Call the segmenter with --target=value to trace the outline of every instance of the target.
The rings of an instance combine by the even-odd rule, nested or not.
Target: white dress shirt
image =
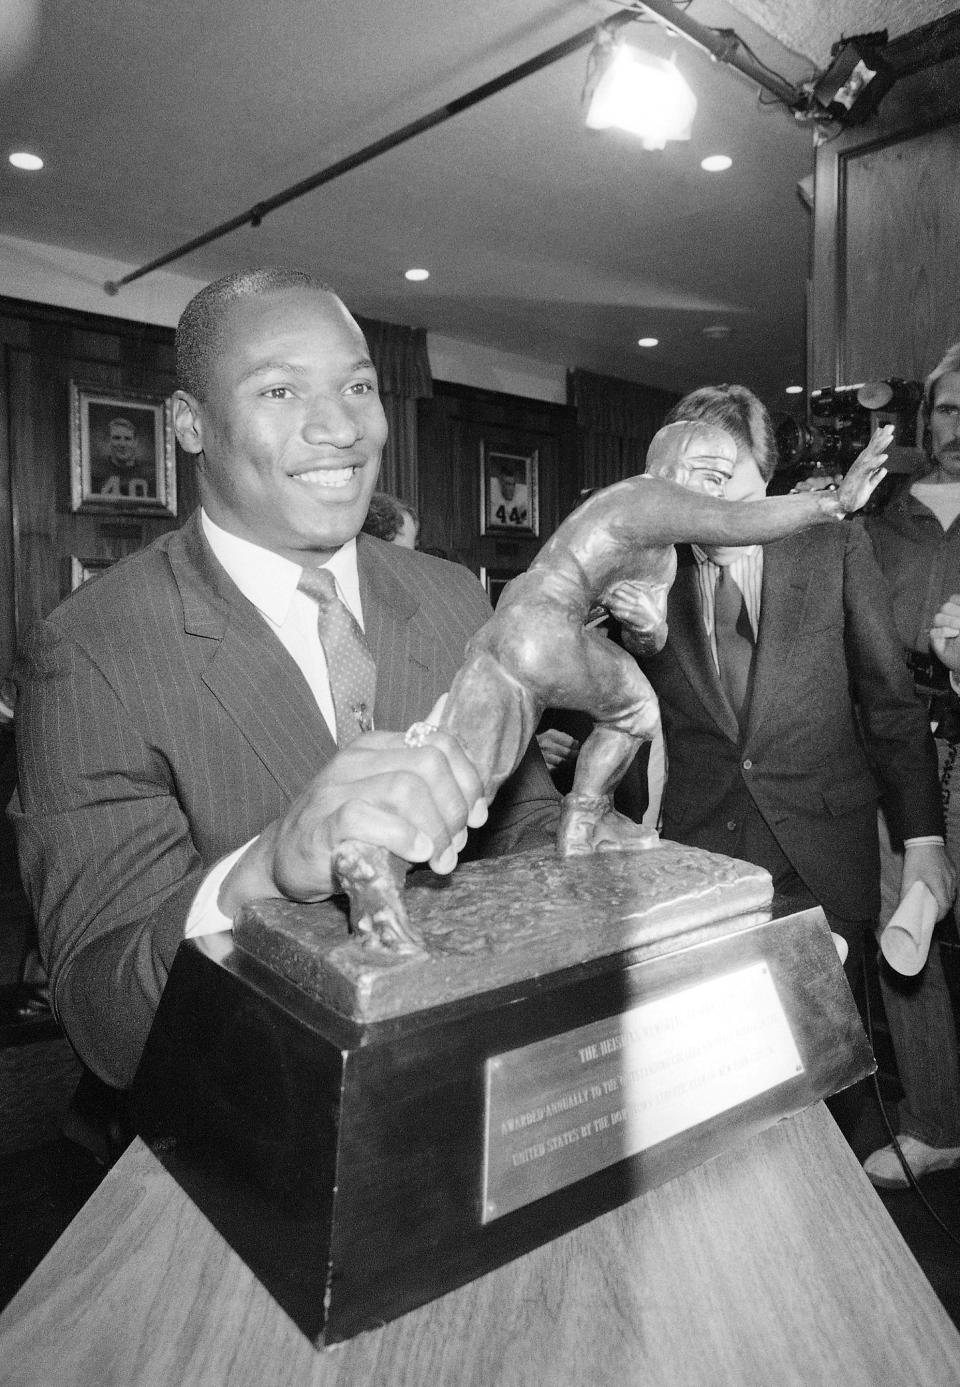
[[[745,606],[755,642],[757,638],[763,573],[763,550],[760,544],[736,549],[736,558],[724,566],[743,594]],[[704,550],[694,544],[693,551],[697,564],[702,614],[716,670],[720,673],[715,628],[715,603],[716,585],[721,566],[714,562]]]
[[[221,529],[201,510],[201,526],[214,554],[244,596],[253,604],[298,665],[308,683],[334,739],[336,735],[336,721],[325,656],[319,637],[316,601],[296,588],[303,568],[275,553]],[[237,860],[249,846],[248,842],[216,864],[205,877],[193,899],[186,923],[185,937],[192,937],[231,929],[232,921],[220,911],[217,903],[221,885]],[[343,545],[325,565],[335,578],[338,595],[363,628],[355,538]]]

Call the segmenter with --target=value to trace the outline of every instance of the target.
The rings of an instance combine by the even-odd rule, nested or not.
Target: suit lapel
[[[680,546],[678,550],[678,564],[677,575],[670,595],[668,620],[670,644],[676,659],[693,689],[710,715],[728,738],[738,742],[740,731],[736,716],[722,689],[703,622],[700,598],[697,562],[688,546]]]
[[[809,566],[804,562],[803,549],[787,540],[765,545],[758,640],[753,672],[753,686],[746,727],[747,736],[752,735],[775,705],[783,699],[785,671],[791,658],[801,629],[806,592],[812,577]]]
[[[202,533],[198,511],[175,537],[168,552],[183,604],[185,631],[195,639],[199,677],[288,797],[298,794],[304,783],[334,756],[337,748],[307,683],[292,657],[217,562]],[[438,693],[439,646],[435,634],[415,620],[422,600],[409,574],[394,564],[390,546],[358,536],[358,567],[365,634],[377,666],[375,726],[400,731],[428,711]]]
[[[170,557],[183,602],[185,630],[196,639],[201,679],[288,797],[292,797],[337,751],[329,729],[298,666],[255,608],[244,598],[215,558],[203,536],[197,515],[184,527],[182,547],[171,546]]]
[[[377,667],[377,685],[375,707],[375,726],[380,729],[402,730],[427,711],[424,706],[432,701],[434,672],[437,664],[436,642],[426,639],[415,619],[421,605],[420,595],[397,564],[389,546],[361,534],[358,538],[358,567],[365,634]]]

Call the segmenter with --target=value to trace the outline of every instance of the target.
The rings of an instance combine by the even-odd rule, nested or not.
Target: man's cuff
[[[939,835],[929,835],[904,839],[904,848],[912,846],[926,846],[928,845],[945,846],[945,841],[943,837]]]
[[[239,849],[217,862],[203,880],[193,900],[187,919],[184,938],[189,938],[227,931],[232,928],[232,920],[219,909],[218,900],[222,885],[235,864],[259,835],[257,835]]]

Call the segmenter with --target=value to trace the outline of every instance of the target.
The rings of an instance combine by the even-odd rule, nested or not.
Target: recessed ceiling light
[[[713,155],[705,158],[701,161],[701,168],[708,172],[718,172],[725,171],[730,168],[732,164],[732,160],[729,156],[723,155]]]
[[[800,385],[791,385],[785,388],[785,393],[790,395],[803,394],[803,387]]]
[[[37,171],[44,167],[44,161],[38,155],[23,151],[13,152],[9,157],[10,164],[22,170]]]
[[[705,326],[701,331],[704,336],[711,339],[718,340],[731,336],[732,329],[728,324],[720,324],[714,324]]]
[[[637,345],[642,348],[652,348],[658,346],[659,339],[655,337],[643,337],[638,340]]]
[[[404,276],[408,281],[415,282],[421,282],[427,280],[430,276],[429,270],[422,268],[411,268],[406,270]]]

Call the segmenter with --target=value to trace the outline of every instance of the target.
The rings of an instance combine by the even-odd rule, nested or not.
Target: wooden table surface
[[[0,1383],[28,1387],[288,1387],[566,1387],[793,1387],[943,1387],[960,1382],[960,1338],[823,1105],[816,1105],[715,1160],[381,1329],[322,1352],[310,1344],[139,1140],[135,1141],[0,1318]]]

